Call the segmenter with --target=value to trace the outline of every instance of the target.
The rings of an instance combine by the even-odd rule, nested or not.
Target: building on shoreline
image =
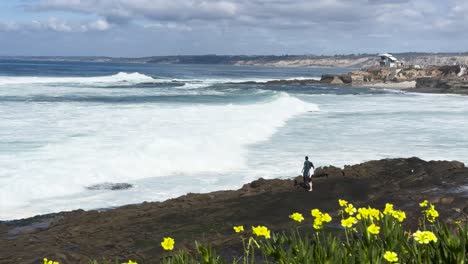
[[[391,54],[387,53],[383,53],[378,55],[380,57],[380,61],[379,62],[381,67],[388,67],[392,68],[399,67],[403,66],[403,63],[397,59]]]

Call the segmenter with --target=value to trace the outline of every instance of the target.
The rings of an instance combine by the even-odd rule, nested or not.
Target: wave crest
[[[113,75],[104,76],[86,77],[43,77],[27,76],[23,77],[13,76],[4,76],[0,77],[0,85],[11,85],[34,84],[52,84],[50,85],[59,84],[98,84],[127,83],[134,83],[152,82],[157,81],[153,77],[143,74],[136,72],[130,73],[124,72],[120,72]]]

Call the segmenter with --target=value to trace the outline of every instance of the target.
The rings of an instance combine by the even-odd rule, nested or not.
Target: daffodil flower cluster
[[[381,216],[382,213],[377,209],[369,207],[367,208],[360,208],[358,209],[358,213],[356,216],[356,218],[360,220],[363,219],[367,219],[373,221],[374,219],[376,220],[380,220]]]
[[[327,213],[323,213],[318,209],[313,209],[312,211],[311,209],[311,214],[314,218],[314,222],[313,227],[318,230],[323,228],[323,223],[327,223],[332,221],[332,220],[331,216]]]
[[[270,238],[270,231],[267,227],[263,226],[258,226],[256,227],[252,227],[252,230],[255,235],[259,237],[262,236],[263,236],[268,239]]]
[[[125,263],[121,263],[124,264],[139,264],[137,262],[130,260],[129,261]]]
[[[391,263],[396,262],[398,261],[398,257],[397,253],[390,251],[386,251],[384,254],[384,259],[387,261]]]
[[[49,260],[46,258],[44,258],[43,261],[44,264],[59,264],[59,262],[51,260]]]
[[[390,215],[396,219],[400,222],[403,222],[406,218],[406,214],[404,211],[398,210],[394,210],[394,205],[389,203],[387,203],[383,212],[384,215]]]
[[[431,242],[437,242],[438,240],[434,233],[430,231],[421,231],[419,230],[413,234],[413,236],[414,240],[421,244],[428,244]]]
[[[434,223],[437,218],[438,218],[439,214],[437,210],[435,208],[433,204],[430,204],[427,208],[427,209],[423,211],[426,217],[429,222]]]
[[[165,250],[173,250],[175,244],[175,240],[173,238],[169,237],[165,237],[161,243],[162,248]]]
[[[292,214],[288,217],[290,218],[294,220],[294,221],[301,222],[305,219],[304,218],[302,214],[296,212]]]

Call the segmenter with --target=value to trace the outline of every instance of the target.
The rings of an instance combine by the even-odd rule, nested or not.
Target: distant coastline
[[[93,62],[130,63],[169,64],[209,64],[228,65],[251,66],[274,67],[332,67],[355,68],[371,67],[378,65],[378,57],[374,54],[352,54],[348,55],[185,55],[163,56],[134,57],[136,58],[124,57],[90,56],[0,56],[0,60],[19,60],[44,61]],[[398,58],[405,62],[406,65],[417,65],[426,66],[433,65],[437,66],[444,65],[468,65],[468,52],[452,53],[430,53],[409,52],[405,53],[392,53]]]

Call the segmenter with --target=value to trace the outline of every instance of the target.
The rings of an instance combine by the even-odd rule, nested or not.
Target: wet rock
[[[129,189],[133,187],[133,185],[128,183],[103,183],[99,184],[93,185],[86,187],[89,190],[122,190]]]
[[[264,84],[268,85],[304,85],[320,83],[320,81],[313,79],[293,79],[291,80],[277,80],[269,81]]]
[[[344,175],[344,173],[340,168],[332,166],[327,166],[323,167],[320,167],[316,169],[315,169],[313,177],[315,178],[322,177],[343,177]]]
[[[460,78],[443,78],[425,77],[416,79],[416,87],[410,91],[430,93],[447,93],[464,94],[468,94],[468,79]]]
[[[344,82],[341,77],[340,75],[334,74],[323,74],[320,81],[321,83],[336,84],[344,84]]]
[[[447,66],[431,66],[423,68],[408,67],[402,68],[372,67],[339,75],[337,74],[323,74],[320,82],[330,84],[343,84],[358,85],[384,83],[397,83],[415,81],[417,86],[408,90],[414,92],[438,93],[468,94],[468,76],[465,69],[459,66],[445,65]]]
[[[453,197],[443,197],[440,199],[440,203],[443,205],[449,205],[456,199]]]

